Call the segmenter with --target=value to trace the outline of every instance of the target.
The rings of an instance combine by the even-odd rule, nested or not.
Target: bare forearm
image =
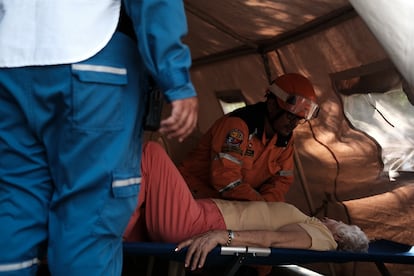
[[[265,247],[270,247],[272,242],[271,241],[268,231],[234,231],[234,237],[231,242],[231,246],[246,246]]]
[[[297,248],[305,249],[311,247],[311,239],[305,232],[299,231],[240,231],[234,231],[234,238],[231,243],[232,246],[244,246],[267,247]]]

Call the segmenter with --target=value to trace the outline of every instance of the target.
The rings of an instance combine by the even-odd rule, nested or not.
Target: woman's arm
[[[304,229],[297,224],[292,224],[280,228],[276,231],[234,231],[234,237],[231,242],[231,246],[244,246],[267,247],[298,248],[301,249],[306,249],[311,247],[311,238]],[[189,267],[192,270],[203,267],[208,253],[215,247],[218,245],[225,245],[228,240],[228,232],[225,230],[213,230],[182,242],[177,246],[176,251],[180,250],[185,247],[189,246],[185,261],[185,267]]]

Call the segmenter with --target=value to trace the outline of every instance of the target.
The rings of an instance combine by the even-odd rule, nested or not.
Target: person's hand
[[[167,136],[167,138],[177,138],[181,142],[193,131],[197,123],[198,113],[198,97],[189,98],[178,100],[176,100],[171,103],[172,107],[171,115],[167,118],[161,121],[160,126],[159,132]]]
[[[185,247],[189,247],[186,255],[185,262],[185,267],[188,268],[188,267],[192,270],[203,267],[208,253],[219,244],[226,244],[228,237],[228,233],[224,230],[213,230],[205,233],[194,237],[178,244],[176,251],[178,251]]]

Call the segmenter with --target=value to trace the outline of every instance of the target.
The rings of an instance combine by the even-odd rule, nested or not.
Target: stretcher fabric
[[[218,246],[209,253],[206,262],[206,266],[227,265],[237,258],[243,255],[242,259],[238,258],[243,264],[258,265],[304,264],[322,262],[342,263],[347,262],[374,262],[385,263],[414,264],[414,250],[412,246],[394,242],[387,240],[376,240],[371,242],[367,253],[357,253],[341,251],[322,251],[295,249],[275,248],[260,248],[260,250],[254,248],[247,254],[249,248],[243,247],[234,247],[229,249],[223,246]],[[176,252],[174,250],[177,244],[169,243],[141,242],[124,242],[124,254],[131,256],[136,256],[143,255],[156,256],[179,262],[184,262],[186,249]],[[265,254],[258,254],[254,252],[268,252]]]

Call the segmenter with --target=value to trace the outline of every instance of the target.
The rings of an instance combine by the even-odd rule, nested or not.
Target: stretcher
[[[224,274],[228,276],[234,275],[241,265],[269,265],[274,266],[279,265],[321,263],[372,262],[376,264],[378,269],[382,275],[390,275],[384,263],[414,264],[414,248],[410,245],[401,244],[387,240],[374,240],[370,244],[368,253],[354,253],[338,251],[320,251],[297,249],[267,248],[245,247],[232,247],[218,246],[209,253],[205,267],[220,265],[226,267]],[[174,251],[176,245],[167,243],[141,242],[137,243],[129,242],[124,244],[124,254],[131,256],[155,256],[177,262],[184,262],[186,250],[184,249],[179,252]]]

